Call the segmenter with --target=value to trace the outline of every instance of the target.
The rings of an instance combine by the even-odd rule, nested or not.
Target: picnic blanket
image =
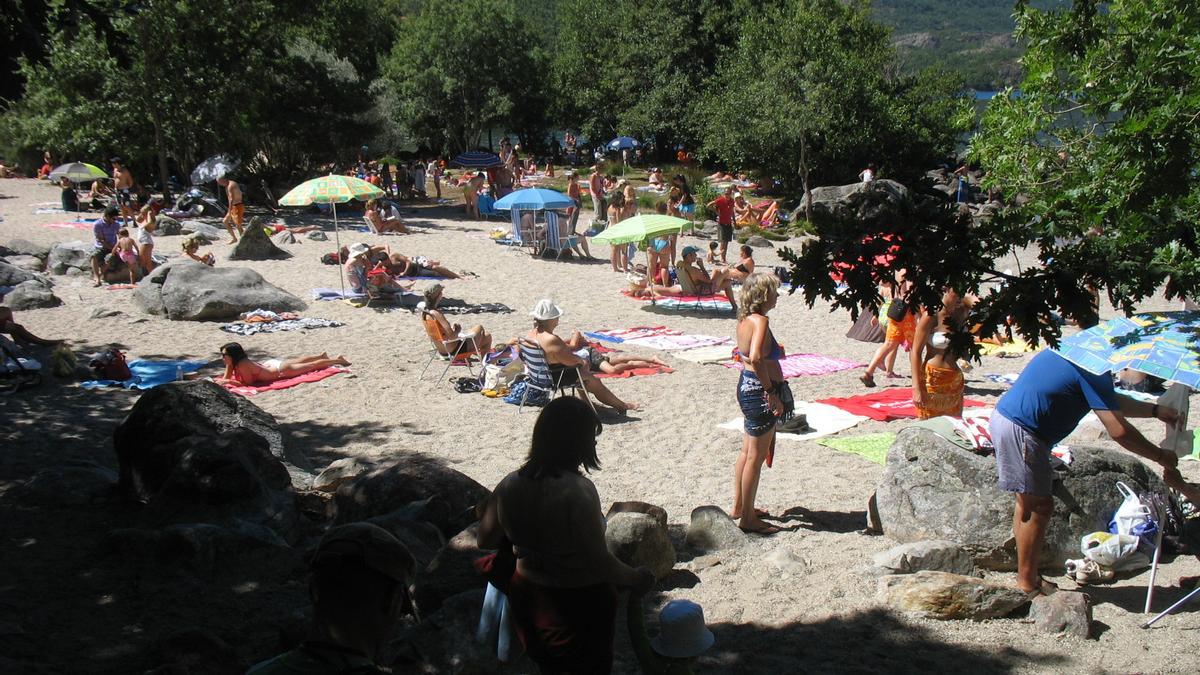
[[[808,440],[828,436],[850,428],[867,419],[867,417],[851,413],[834,406],[818,402],[811,402],[796,400],[795,405],[795,413],[805,415],[808,425],[813,428],[812,432],[803,434],[785,433],[777,433],[777,438],[793,440]],[[733,430],[740,432],[744,430],[742,417],[738,417],[725,423],[718,425],[719,428]]]
[[[733,345],[729,344],[723,344],[689,349],[677,352],[672,355],[678,358],[696,363],[719,363],[732,360]]]
[[[1006,342],[1000,345],[989,343],[979,343],[980,353],[985,356],[1014,357],[1033,352],[1037,350],[1020,338],[1017,338],[1011,342]]]
[[[208,363],[204,361],[174,360],[134,360],[127,363],[132,375],[130,379],[125,381],[111,380],[91,380],[82,382],[81,387],[91,390],[117,385],[129,389],[147,390],[178,379],[180,373],[187,374],[196,372]]]
[[[812,376],[828,374],[861,367],[863,364],[858,363],[844,359],[816,354],[789,354],[779,361],[785,379],[803,376]],[[738,362],[722,363],[726,368],[742,369],[742,364]]]
[[[885,463],[888,452],[896,437],[896,433],[888,432],[882,432],[852,436],[826,439],[817,441],[818,444],[843,452],[858,455],[870,461],[881,465]]]
[[[234,393],[249,397],[265,391],[282,390],[306,383],[316,382],[340,373],[350,373],[348,369],[337,366],[330,367],[289,378],[280,379],[265,385],[223,384],[224,387]]]
[[[918,413],[912,402],[912,387],[898,387],[849,397],[835,397],[819,400],[818,402],[835,406],[853,414],[865,416],[880,421],[907,418],[918,418]],[[987,405],[980,401],[964,398],[963,407],[978,407]]]
[[[224,331],[244,336],[249,336],[261,333],[274,333],[305,329],[312,329],[324,327],[339,327],[345,325],[341,322],[319,318],[299,318],[295,319],[283,319],[271,321],[246,322],[246,321],[233,322],[220,325],[219,328]]]

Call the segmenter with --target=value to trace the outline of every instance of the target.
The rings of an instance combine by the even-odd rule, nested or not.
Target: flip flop
[[[861,376],[859,378],[863,385],[869,388],[876,386],[873,376],[865,374]]]

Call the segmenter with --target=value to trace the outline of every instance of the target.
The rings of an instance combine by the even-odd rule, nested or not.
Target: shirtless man
[[[238,234],[243,234],[244,204],[242,191],[238,183],[223,176],[217,180],[218,185],[225,188],[228,206],[228,211],[222,222],[231,236],[230,244],[237,243],[237,237],[233,231],[233,226],[236,225]]]
[[[135,214],[134,205],[134,178],[130,170],[124,166],[120,156],[111,158],[112,175],[117,202],[124,225],[132,224],[125,219],[132,219]]]
[[[703,262],[698,259],[699,249],[693,246],[686,246],[682,251],[682,265],[677,267],[677,272],[681,274],[688,274],[691,281],[700,295],[714,295],[719,291],[723,292],[729,300],[735,312],[737,308],[736,301],[731,282],[730,267],[719,267],[714,269],[711,274],[704,268]]]
[[[590,369],[590,363],[573,352],[568,344],[552,332],[558,325],[564,311],[548,299],[542,299],[530,314],[534,320],[534,325],[525,338],[541,346],[545,353],[546,359],[551,368],[551,375],[557,379],[559,375],[556,371],[563,369],[572,369],[562,375],[561,384],[566,387],[574,383],[574,368],[579,366],[579,382],[600,402],[622,413],[627,411],[641,409],[638,403],[622,401],[597,379]]]

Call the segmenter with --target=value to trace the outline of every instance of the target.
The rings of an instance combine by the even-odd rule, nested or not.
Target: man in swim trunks
[[[114,188],[122,220],[133,217],[135,213],[134,203],[136,198],[133,193],[134,183],[134,178],[130,170],[124,165],[121,157],[117,156],[110,159],[112,167],[112,176],[114,183]]]
[[[720,258],[723,264],[727,263],[727,254],[728,246],[733,238],[735,202],[733,185],[725,189],[723,194],[707,204],[707,207],[715,209],[719,228]]]
[[[685,246],[682,251],[681,265],[676,270],[678,275],[686,274],[699,295],[714,295],[719,291],[723,292],[729,300],[736,313],[737,305],[730,278],[730,268],[726,267],[715,268],[710,275],[698,258],[699,249],[693,246]]]
[[[224,187],[227,195],[228,211],[222,222],[231,236],[230,244],[237,243],[237,237],[233,231],[233,226],[236,225],[238,234],[243,234],[244,204],[242,192],[238,183],[223,176],[217,180],[218,185]]]

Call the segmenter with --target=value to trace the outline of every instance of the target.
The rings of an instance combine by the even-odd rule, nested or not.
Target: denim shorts
[[[743,370],[740,375],[737,390],[738,403],[744,417],[744,430],[747,435],[754,437],[761,437],[776,427],[777,417],[771,412],[764,387],[758,377],[751,371]]]

